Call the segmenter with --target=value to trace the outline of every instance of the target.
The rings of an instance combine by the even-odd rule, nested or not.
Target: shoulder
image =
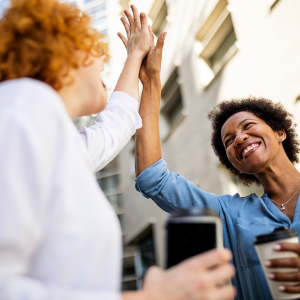
[[[21,78],[19,79],[9,80],[0,83],[0,88],[1,100],[0,105],[1,111],[6,110],[13,109],[16,114],[19,113],[27,114],[32,116],[37,115],[44,111],[45,112],[49,110],[52,111],[61,111],[66,110],[64,106],[63,102],[58,93],[51,87],[45,83],[34,79],[28,78]]]
[[[72,123],[68,116],[63,102],[57,92],[48,85],[40,81],[28,78],[21,78],[0,83],[0,123],[2,128],[6,127],[9,131],[13,130],[14,137],[24,137],[27,141],[31,140],[38,144],[42,151],[50,151],[56,148],[66,134],[68,127]]]

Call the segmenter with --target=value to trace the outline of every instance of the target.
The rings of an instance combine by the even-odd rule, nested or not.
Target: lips
[[[105,89],[106,89],[106,86],[102,80],[102,84]]]
[[[242,147],[240,151],[240,157],[241,159],[246,158],[252,154],[254,152],[255,152],[260,145],[260,143],[256,142],[249,142],[242,146]]]

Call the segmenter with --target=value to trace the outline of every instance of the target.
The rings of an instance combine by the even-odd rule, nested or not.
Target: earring
[[[279,141],[282,142],[282,138],[280,138]]]

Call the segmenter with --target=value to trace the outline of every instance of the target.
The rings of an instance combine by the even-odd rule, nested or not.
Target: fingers
[[[274,259],[268,260],[265,264],[266,267],[273,268],[281,268],[285,267],[292,268],[300,268],[300,259],[297,257],[293,257],[295,258],[286,258]]]
[[[292,285],[284,286],[286,285],[281,285],[279,288],[280,291],[287,293],[299,293],[300,291],[300,285],[296,285],[290,286]]]
[[[288,273],[284,272],[273,272],[268,274],[268,278],[275,281],[290,282],[300,282],[300,272],[292,272]]]
[[[274,248],[275,251],[280,251],[280,252],[284,251],[288,251],[295,252],[295,253],[300,254],[300,243],[281,243],[274,246]]]
[[[129,6],[131,7],[133,13],[134,19],[135,29],[140,30],[141,28],[141,22],[139,14],[137,8],[133,5]]]
[[[182,266],[193,269],[208,269],[229,261],[232,257],[232,255],[230,251],[226,249],[215,249],[202,254],[198,255],[189,259],[182,263]]]
[[[126,31],[127,37],[128,39],[130,35],[130,27],[127,21],[124,17],[121,17],[121,20],[123,24]]]
[[[163,34],[162,32],[158,38],[156,46],[156,51],[157,51],[162,54],[162,51],[164,46],[164,42],[167,34],[167,32],[163,32]]]
[[[150,48],[152,51],[155,47],[154,39],[154,35],[152,31],[152,29],[150,25],[148,25],[148,29],[150,36]]]
[[[127,49],[127,46],[128,42],[124,35],[120,33],[118,33],[119,38],[121,39],[126,49]]]
[[[222,282],[224,282],[228,281],[234,276],[235,272],[235,270],[233,266],[229,264],[224,264],[207,272],[205,278],[202,279],[199,283],[199,288],[202,289],[208,289],[213,288]]]
[[[236,295],[236,291],[234,287],[230,285],[226,285],[224,286],[223,286],[210,292],[209,299],[222,300],[226,300],[233,299]]]
[[[134,20],[131,14],[128,10],[125,10],[124,13],[126,16],[129,22],[130,26],[130,32],[132,35],[135,31],[135,27]]]
[[[141,13],[140,15],[141,25],[141,30],[144,31],[148,31],[148,21],[146,16],[145,13]]]

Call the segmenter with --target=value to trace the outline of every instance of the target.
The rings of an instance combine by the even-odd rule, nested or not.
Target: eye
[[[251,128],[254,124],[255,126],[255,123],[247,123],[244,128],[247,129]]]
[[[228,138],[230,139],[227,139],[225,143],[225,147],[229,147],[227,146],[232,142],[233,138]]]

